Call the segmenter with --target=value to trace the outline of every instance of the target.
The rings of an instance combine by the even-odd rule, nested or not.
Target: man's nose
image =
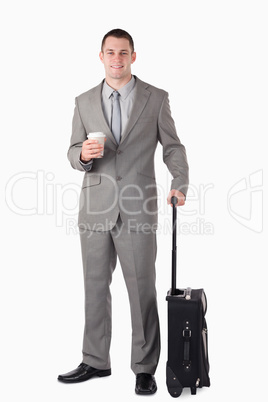
[[[119,54],[115,54],[114,60],[116,61],[120,61],[121,59],[121,55]]]

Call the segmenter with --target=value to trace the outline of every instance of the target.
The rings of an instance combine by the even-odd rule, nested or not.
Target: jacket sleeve
[[[163,160],[172,176],[174,177],[171,183],[171,189],[176,189],[182,192],[186,196],[188,188],[189,182],[189,170],[185,147],[180,141],[177,134],[173,118],[172,119],[170,108],[168,94],[166,93],[162,103],[159,115],[158,124],[158,139],[163,147]]]
[[[81,163],[80,156],[83,142],[87,139],[87,134],[80,115],[78,102],[76,97],[75,102],[75,106],[73,119],[72,124],[72,134],[67,156],[73,168],[82,171],[90,171],[93,165],[93,161],[86,163]]]

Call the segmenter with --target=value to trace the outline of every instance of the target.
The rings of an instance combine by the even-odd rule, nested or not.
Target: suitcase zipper
[[[205,357],[206,359],[208,354],[207,351],[207,336],[208,332],[207,328],[203,328],[202,333],[203,341],[204,351]]]
[[[210,384],[209,377],[209,369],[208,350],[208,332],[205,318],[204,321],[204,326],[202,330],[202,334],[203,356],[203,367],[204,371],[202,377],[202,382],[201,387],[205,381],[205,385],[208,386],[207,383]],[[204,377],[205,375],[205,379]]]

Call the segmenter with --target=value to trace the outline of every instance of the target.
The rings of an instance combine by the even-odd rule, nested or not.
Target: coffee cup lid
[[[90,133],[86,136],[89,138],[102,137],[106,137],[106,135],[104,133],[100,132],[93,132],[91,133]]]

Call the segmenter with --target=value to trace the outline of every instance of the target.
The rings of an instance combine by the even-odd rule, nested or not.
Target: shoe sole
[[[59,375],[58,380],[59,381],[65,383],[76,383],[83,382],[95,377],[103,377],[110,376],[111,374],[111,369],[107,370],[104,370],[100,372],[95,373],[94,375],[90,375],[89,377],[81,379],[68,380],[68,379],[61,378]]]
[[[138,395],[152,395],[156,393],[157,389],[157,386],[153,391],[140,391],[136,389],[135,388],[135,393]]]

